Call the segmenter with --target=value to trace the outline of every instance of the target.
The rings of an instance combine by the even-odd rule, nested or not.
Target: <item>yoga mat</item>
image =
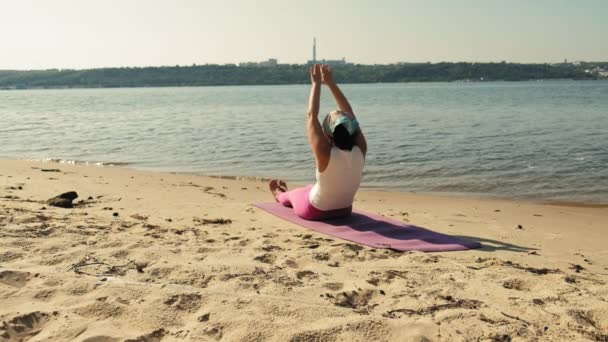
[[[276,203],[260,203],[253,205],[283,219],[309,229],[338,238],[377,248],[388,248],[401,251],[418,251],[429,252],[454,251],[481,248],[481,243],[469,241],[436,232],[400,221],[369,213],[354,211],[350,217],[321,221],[312,221],[301,219],[295,215],[292,208],[285,207]]]

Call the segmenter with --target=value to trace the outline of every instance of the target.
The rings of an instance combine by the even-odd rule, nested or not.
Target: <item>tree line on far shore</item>
[[[308,65],[290,65],[284,64],[268,67],[257,66],[213,65],[205,65],[149,67],[131,67],[76,70],[66,69],[35,70],[29,71],[0,70],[0,88],[7,89],[50,88],[92,88],[117,87],[203,86],[305,84],[309,82]],[[482,63],[404,63],[384,65],[367,65],[353,64],[334,66],[337,80],[342,83],[370,83],[472,81],[517,81],[551,79],[570,79],[585,80],[602,78],[602,73],[597,71],[608,70],[608,63],[594,63],[588,62],[573,64],[568,63],[556,64]]]

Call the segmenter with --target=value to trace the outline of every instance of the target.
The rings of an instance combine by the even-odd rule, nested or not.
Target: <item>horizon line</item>
[[[0,71],[14,71],[18,72],[39,71],[80,71],[106,69],[125,69],[164,68],[212,66],[216,66],[255,67],[270,68],[278,66],[303,66],[310,65],[312,61],[308,61],[304,63],[279,63],[278,60],[276,65],[265,66],[260,64],[271,59],[254,62],[225,63],[221,64],[217,63],[207,63],[201,64],[197,63],[187,64],[163,65],[133,65],[92,67],[78,68],[69,68],[53,67],[41,69],[8,69],[0,68]],[[346,62],[348,66],[385,66],[396,65],[419,64],[445,64],[443,63],[454,64],[464,63],[471,64],[510,64],[533,65],[561,65],[565,64],[572,65],[584,63],[608,63],[608,61],[589,61],[581,60],[571,61],[565,60],[561,62],[514,62],[503,60],[501,61],[447,61],[433,62],[429,61],[423,62],[407,62],[379,63],[371,64],[351,62]],[[247,63],[258,64],[256,65],[238,65]],[[321,60],[315,62],[330,61],[335,60]]]

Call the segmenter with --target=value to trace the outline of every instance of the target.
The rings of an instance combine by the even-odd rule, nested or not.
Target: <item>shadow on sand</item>
[[[497,251],[506,251],[524,253],[540,250],[536,248],[521,246],[501,241],[478,237],[471,236],[457,235],[452,236],[463,239],[480,243],[481,245],[480,251],[492,252]]]

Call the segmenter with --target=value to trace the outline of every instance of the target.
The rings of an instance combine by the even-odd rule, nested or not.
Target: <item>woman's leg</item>
[[[269,185],[275,199],[283,206],[293,208],[295,214],[299,217],[308,220],[318,220],[336,218],[349,216],[352,210],[352,207],[342,209],[327,211],[323,211],[314,207],[310,202],[309,195],[313,185],[309,185],[305,187],[297,188],[288,192],[286,185],[283,181],[272,180]]]
[[[352,207],[341,209],[326,211],[318,209],[311,204],[309,197],[310,192],[314,185],[309,185],[305,187],[295,189],[284,194],[279,195],[279,198],[286,197],[289,202],[293,208],[296,215],[301,218],[308,220],[321,220],[345,217],[350,215],[352,211]]]
[[[309,193],[312,185],[305,187],[287,191],[287,186],[284,181],[276,180],[271,180],[269,184],[270,191],[277,202],[286,207],[292,207],[297,215],[303,218],[306,218],[312,216],[308,212],[310,207],[312,206],[309,201]]]
[[[279,195],[278,197],[281,204],[287,203],[289,205],[285,205],[292,207],[296,215],[301,218],[311,220],[318,219],[317,210],[311,204],[309,199],[309,195],[312,185],[308,185],[308,186],[295,189]]]
[[[311,204],[309,197],[309,195],[313,185],[308,185],[308,186],[290,191],[285,193],[285,197],[288,197],[289,201],[293,208],[296,215],[301,218],[308,220],[320,220],[344,217],[350,215],[352,211],[352,207],[341,209],[326,211],[318,209]],[[282,197],[283,193],[278,197]]]
[[[289,195],[291,191],[287,192],[281,192],[278,194],[276,198],[278,202],[282,205],[286,207],[293,207],[293,206],[290,199],[290,195]]]

